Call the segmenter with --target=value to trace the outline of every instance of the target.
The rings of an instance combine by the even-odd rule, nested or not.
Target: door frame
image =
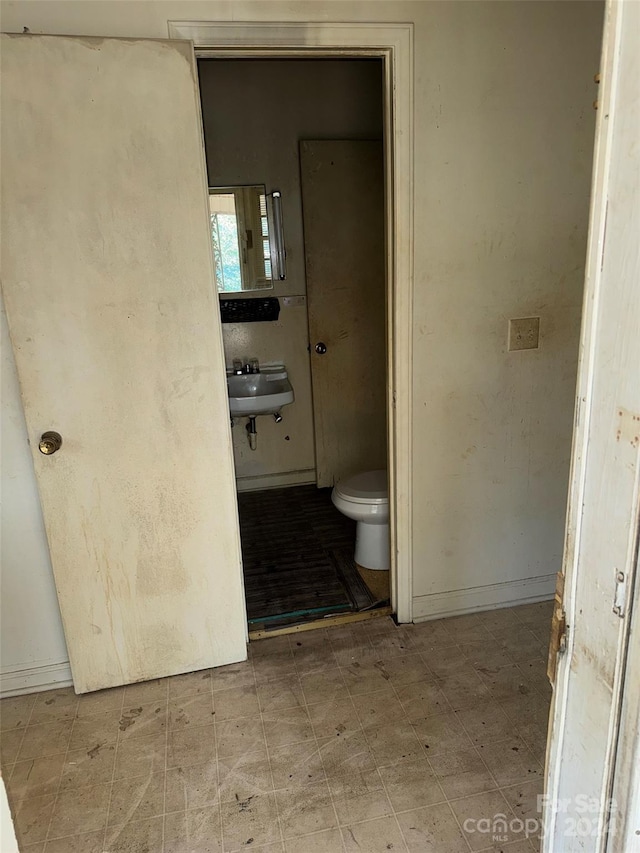
[[[634,146],[639,116],[636,83],[639,60],[633,39],[640,21],[637,3],[608,0],[605,10],[596,130],[570,482],[563,563],[565,593],[563,603],[567,627],[564,651],[559,654],[547,745],[542,852],[547,853],[562,849],[622,853],[638,850],[637,821],[632,809],[640,804],[638,713],[640,679],[638,546],[640,539],[640,459],[637,422],[640,418],[640,397],[637,377],[640,349],[638,333],[640,256],[633,234],[637,233],[639,185],[637,178],[638,148]],[[593,698],[592,685],[604,686],[603,692]]]
[[[383,64],[386,235],[387,331],[387,410],[391,567],[391,603],[398,622],[412,622],[412,436],[413,334],[412,315],[413,293],[413,23],[225,22],[171,20],[168,24],[169,38],[192,40],[197,58],[351,58],[378,57]]]

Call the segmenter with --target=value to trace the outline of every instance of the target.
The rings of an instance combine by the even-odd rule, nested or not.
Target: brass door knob
[[[42,454],[47,455],[51,455],[61,448],[62,438],[59,433],[52,431],[48,431],[42,434],[39,444],[39,449]]]

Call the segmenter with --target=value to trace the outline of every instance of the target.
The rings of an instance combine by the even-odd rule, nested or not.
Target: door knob
[[[323,342],[319,342],[315,345],[315,349],[316,353],[321,355],[326,353],[327,349],[326,345]]]
[[[42,454],[46,455],[50,455],[56,452],[61,446],[62,442],[62,438],[59,433],[52,431],[48,431],[42,434],[39,444],[39,449]]]

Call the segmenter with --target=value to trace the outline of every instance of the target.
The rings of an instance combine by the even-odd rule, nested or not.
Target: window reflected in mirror
[[[273,277],[284,278],[284,268],[274,276],[272,254],[278,259],[278,250],[281,244],[281,234],[276,240],[266,192],[264,185],[241,187],[222,187],[209,189],[209,203],[211,232],[217,288],[220,293],[231,293],[273,288]]]

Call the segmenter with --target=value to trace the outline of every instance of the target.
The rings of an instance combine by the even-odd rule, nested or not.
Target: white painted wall
[[[435,3],[432,25],[421,31],[417,75],[419,91],[416,118],[416,236],[414,326],[414,426],[415,470],[414,515],[420,530],[414,541],[414,617],[553,592],[553,575],[561,566],[585,258],[594,131],[594,74],[598,71],[603,9],[596,3]],[[540,316],[540,349],[507,353],[507,318]]]
[[[167,37],[167,20],[272,20],[413,21],[415,25],[415,286],[414,561],[415,613],[420,616],[552,592],[549,579],[561,562],[594,122],[591,103],[597,94],[592,75],[598,70],[603,6],[595,2],[363,2],[176,0],[137,2],[41,0],[10,0],[3,4],[1,25],[4,30],[140,37]],[[507,317],[541,315],[541,350],[534,352],[506,353]],[[38,512],[34,495],[22,512],[32,523]],[[32,626],[24,624],[24,642]]]
[[[227,365],[234,359],[256,356],[263,362],[278,361],[286,363],[295,394],[295,405],[283,409],[283,421],[278,425],[270,418],[258,418],[258,450],[249,450],[244,420],[239,420],[233,432],[235,462],[239,488],[271,485],[298,481],[315,482],[314,437],[306,304],[286,305],[283,296],[305,297],[306,287],[299,154],[300,139],[382,139],[382,68],[380,60],[349,61],[331,60],[207,60],[198,62],[209,179],[210,186],[265,184],[268,191],[279,189],[283,195],[283,213],[287,255],[287,280],[274,282],[274,288],[253,295],[280,297],[281,311],[279,322],[222,325]],[[335,394],[348,393],[347,389],[337,389]]]

